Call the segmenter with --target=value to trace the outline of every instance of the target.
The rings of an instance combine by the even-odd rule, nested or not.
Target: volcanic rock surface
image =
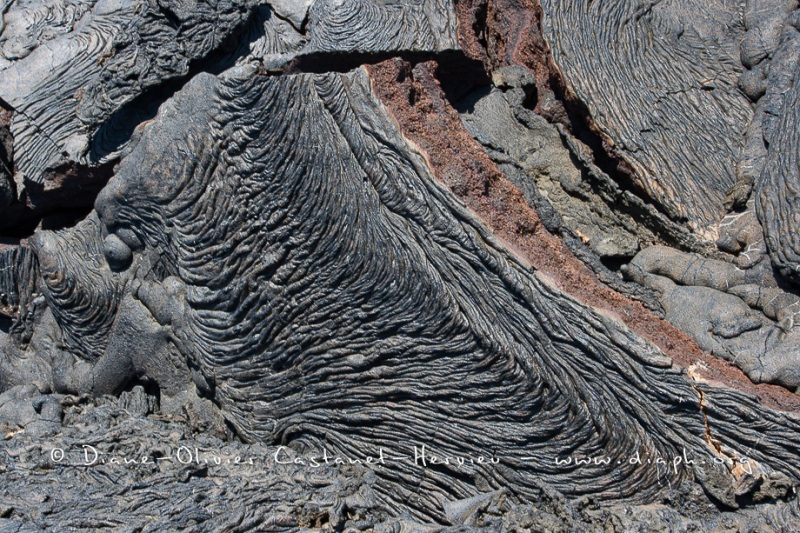
[[[65,529],[288,531],[628,530],[640,528],[780,531],[800,528],[796,489],[800,481],[800,296],[797,292],[798,68],[797,1],[670,2],[523,0],[264,0],[176,1],[50,0],[5,2],[0,30],[0,357],[0,447],[0,529],[14,531]]]

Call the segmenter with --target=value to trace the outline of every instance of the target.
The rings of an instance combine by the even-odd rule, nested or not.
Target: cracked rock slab
[[[752,116],[750,105],[737,86],[740,67],[738,46],[744,30],[739,19],[739,2],[730,1],[700,2],[640,2],[635,0],[593,1],[542,0],[543,28],[556,66],[561,72],[569,90],[586,106],[588,118],[617,154],[634,167],[633,179],[647,197],[677,221],[683,222],[703,239],[715,239],[715,227],[724,214],[723,203],[726,194],[736,181],[734,170],[742,141],[741,136]]]

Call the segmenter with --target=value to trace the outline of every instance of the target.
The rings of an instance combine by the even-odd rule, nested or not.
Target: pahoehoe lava
[[[697,233],[709,232],[723,215],[722,202],[725,194],[735,183],[733,168],[741,148],[739,138],[752,114],[746,98],[738,91],[738,41],[743,33],[735,2],[643,2],[624,0],[609,2],[543,0],[544,32],[552,47],[554,64],[563,71],[569,87],[588,108],[592,119],[618,152],[635,170],[634,178],[647,195],[675,219],[686,220]]]
[[[1,3],[0,41],[0,233],[0,310],[0,529],[147,529],[380,531],[709,529],[797,528],[800,438],[800,304],[795,186],[798,179],[797,3],[789,0],[716,1],[408,0],[136,0],[52,0]]]
[[[445,455],[490,453],[502,459],[499,468],[478,468],[466,477],[445,467],[434,472],[381,470],[383,503],[398,511],[406,506],[422,516],[439,516],[441,498],[457,499],[506,486],[523,498],[544,483],[570,495],[591,494],[642,501],[655,497],[667,479],[673,484],[693,476],[683,469],[662,473],[620,461],[636,450],[644,457],[677,457],[685,450],[714,464],[698,395],[681,372],[673,370],[656,348],[630,333],[622,324],[576,302],[537,277],[525,264],[501,248],[482,224],[450,198],[432,177],[423,159],[401,138],[386,112],[370,92],[366,73],[265,77],[243,70],[227,77],[198,76],[168,104],[97,200],[98,213],[110,232],[126,230],[167,259],[167,269],[186,285],[185,309],[176,334],[185,353],[215,384],[216,398],[244,438],[364,455],[405,442],[421,442]],[[555,467],[556,456],[607,456],[613,463],[572,470]],[[757,459],[797,476],[789,460],[796,443],[789,440],[783,452]],[[742,430],[722,416],[713,428],[734,450]],[[705,473],[734,483],[729,471]],[[426,488],[416,499],[409,487]]]

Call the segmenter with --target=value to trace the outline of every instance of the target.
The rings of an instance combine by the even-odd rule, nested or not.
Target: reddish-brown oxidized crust
[[[693,372],[694,376],[758,396],[765,405],[782,410],[800,410],[800,398],[781,387],[764,384],[754,384],[737,368],[703,351],[688,335],[652,314],[641,303],[631,300],[601,284],[590,270],[572,254],[562,241],[544,228],[535,210],[527,203],[522,194],[501,172],[463,126],[457,111],[450,106],[435,77],[437,65],[434,61],[417,64],[413,69],[409,63],[398,58],[367,67],[375,92],[398,123],[403,134],[423,151],[437,179],[445,185],[491,228],[494,234],[514,252],[550,278],[563,290],[584,303],[618,317],[636,333],[650,340],[679,365],[687,368],[697,363],[704,365]]]

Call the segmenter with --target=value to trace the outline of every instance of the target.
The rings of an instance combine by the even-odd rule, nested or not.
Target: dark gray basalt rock
[[[192,63],[211,54],[247,20],[254,1],[198,3],[158,2],[151,0],[131,2],[101,0],[82,2],[49,2],[45,4],[17,3],[5,17],[13,22],[2,31],[4,64],[0,70],[0,98],[16,112],[10,128],[14,136],[18,193],[23,190],[26,180],[42,184],[46,170],[68,162],[94,166],[126,140],[115,138],[115,128],[125,128],[120,124],[100,129],[121,108],[148,89],[187,74]]]
[[[240,64],[254,59],[261,62],[265,70],[277,72],[291,68],[322,70],[336,68],[339,61],[352,62],[351,57],[372,56],[403,53],[424,54],[458,50],[457,23],[451,2],[441,0],[429,0],[408,2],[363,0],[342,2],[338,0],[305,0],[294,2],[279,0],[259,7],[256,12],[256,21],[249,26],[252,33],[240,41]]]
[[[105,349],[109,332],[116,316],[123,287],[118,278],[112,273],[101,252],[101,229],[96,217],[92,216],[72,229],[59,232],[38,232],[31,244],[36,254],[43,281],[44,295],[57,320],[61,324],[66,349],[93,362],[100,358]]]
[[[797,3],[774,1],[705,5],[699,21],[686,22],[688,3],[666,4],[542,2],[542,29],[552,48],[551,77],[559,78],[563,100],[571,114],[569,126],[549,124],[529,109],[542,109],[536,91],[542,88],[535,73],[516,65],[493,70],[494,91],[480,90],[457,104],[468,129],[537,210],[550,231],[560,233],[566,245],[610,287],[641,302],[696,339],[704,349],[737,365],[754,381],[779,383],[793,390],[800,385],[797,335],[794,331],[799,297],[772,268],[766,251],[783,274],[790,274],[790,250],[795,226],[790,222],[792,181],[791,156],[799,149],[789,146],[797,128],[785,98],[791,93],[797,59],[791,14]],[[648,190],[642,170],[660,168],[667,174]],[[646,189],[644,198],[635,196],[625,173],[625,163],[633,163],[633,181]],[[738,84],[756,104],[753,114],[735,85],[739,58],[745,69]],[[698,226],[704,216],[702,192],[713,196],[714,216]],[[689,86],[703,72],[714,72],[715,86]],[[679,225],[687,212],[690,228],[707,241],[698,241]],[[754,88],[756,69],[764,75],[762,90]],[[674,219],[670,220],[649,204],[647,196]],[[789,163],[784,169],[770,168],[767,161]],[[622,282],[614,268],[638,255],[622,268]],[[745,30],[746,38],[740,43],[733,38]],[[677,202],[670,208],[660,194]],[[671,90],[682,83],[688,90]],[[749,195],[756,182],[758,195]],[[562,144],[570,150],[566,159]]]
[[[86,165],[121,158],[90,214],[69,228],[36,230],[32,238],[0,245],[0,420],[7,442],[0,467],[0,528],[92,528],[131,525],[200,530],[319,527],[335,530],[422,530],[449,524],[455,529],[634,527],[723,527],[732,520],[795,530],[800,515],[794,493],[799,482],[800,418],[767,408],[750,395],[715,386],[679,367],[616,318],[575,300],[505,247],[486,225],[437,180],[425,154],[399,131],[399,124],[375,96],[367,70],[347,65],[393,53],[419,58],[459,49],[455,12],[450,2],[431,1],[115,2],[15,3],[4,18],[0,97],[13,108],[14,193],[69,164]],[[626,272],[666,314],[719,356],[742,359],[753,378],[800,386],[793,359],[797,301],[771,273],[749,216],[725,218],[719,247],[740,257],[725,262],[646,245],[688,235],[674,221],[682,221],[704,238],[716,233],[733,175],[727,173],[750,109],[729,85],[739,72],[728,56],[740,28],[727,22],[728,7],[609,4],[543,2],[556,62],[598,126],[635,168],[642,188],[675,220],[670,221],[599,169],[581,141],[525,109],[524,73],[509,70],[492,77],[498,87],[462,115],[474,134],[536,207],[550,186],[552,225],[607,261],[634,258]],[[248,474],[225,465],[158,465],[171,445],[269,455],[282,445],[291,463]],[[141,454],[154,460],[121,473],[108,464],[79,469],[75,452],[64,465],[52,455],[52,446],[77,450],[87,443],[108,454]],[[386,453],[389,463],[322,468],[315,476],[298,467],[324,450],[330,455],[362,459]],[[656,80],[665,116],[635,114],[649,99],[643,80]],[[690,11],[709,33],[678,32]],[[158,116],[143,122],[137,106],[157,106]],[[694,168],[689,151],[715,150]],[[675,38],[667,44],[648,40],[648,30]],[[575,25],[574,35],[553,33],[566,21]],[[598,68],[588,68],[586,51],[598,52]],[[655,167],[675,170],[657,184]],[[697,46],[719,43],[719,56]],[[753,350],[746,344],[761,343],[773,352]],[[39,10],[55,19],[41,24]]]
[[[10,321],[7,331],[21,342],[29,340],[32,326],[35,302],[39,296],[37,289],[40,279],[37,261],[34,254],[30,248],[19,243],[7,244],[0,243],[0,320],[4,319]]]
[[[9,172],[4,168],[0,168],[0,208],[7,208],[15,199],[14,185]]]
[[[383,52],[425,51],[436,52],[458,49],[457,24],[452,4],[449,0],[376,1],[372,0],[313,0],[309,11],[308,32],[311,36],[306,53],[331,52],[335,53],[350,52],[370,53]]]
[[[737,211],[746,205],[746,211],[756,215],[759,219],[748,224],[737,239],[758,243],[762,255],[768,250],[771,260],[784,276],[797,282],[797,246],[793,236],[796,231],[793,194],[799,176],[792,162],[798,148],[796,140],[797,119],[796,110],[796,92],[799,53],[797,1],[792,0],[752,0],[744,3],[743,13],[746,35],[740,46],[741,61],[746,70],[742,73],[739,83],[741,89],[755,103],[755,111],[744,137],[745,142],[736,169],[737,181],[726,197],[726,209]],[[760,243],[755,234],[762,232],[766,239]],[[755,200],[749,196],[755,186]]]
[[[659,244],[672,243],[691,250],[702,250],[688,231],[636,196],[624,190],[596,165],[590,149],[560,124],[551,124],[525,107],[525,81],[509,78],[509,72],[519,75],[517,69],[510,67],[493,72],[497,89],[479,89],[457,104],[466,127],[485,148],[488,154],[524,194],[528,203],[536,209],[549,231],[560,234],[572,251],[597,274],[602,281],[616,290],[641,301],[659,314],[662,309],[652,291],[635,284],[622,282],[618,275],[604,265],[626,262],[634,257],[640,249]],[[532,75],[527,73],[529,86]]]
[[[63,413],[63,428],[59,422],[43,437],[16,427],[0,427],[5,438],[0,441],[0,531],[51,531],[55,529],[88,530],[112,527],[121,531],[175,530],[244,532],[256,530],[287,532],[307,528],[348,531],[434,531],[449,533],[468,530],[488,533],[517,528],[533,531],[656,530],[750,530],[767,525],[776,530],[798,524],[797,503],[768,503],[735,512],[711,512],[690,507],[677,510],[666,504],[603,506],[587,501],[574,503],[548,490],[529,505],[516,505],[504,494],[493,493],[446,505],[454,525],[446,526],[429,521],[394,516],[375,499],[375,474],[361,465],[338,467],[324,464],[317,468],[291,462],[308,458],[282,447],[279,465],[274,459],[279,447],[228,441],[206,434],[193,433],[188,418],[180,415],[144,415],[152,399],[137,387],[119,398],[48,397],[52,405],[39,408],[44,413],[53,408]],[[0,409],[14,402],[33,419],[43,419],[34,409],[43,398],[35,392],[10,391],[0,397]],[[783,482],[760,487],[759,492],[779,496],[788,486]],[[676,489],[669,502],[698,495]]]
[[[153,117],[159,103],[194,71],[221,71],[243,55],[260,59],[267,70],[282,70],[300,54],[315,56],[320,62],[325,55],[350,53],[435,52],[458,49],[455,15],[448,1],[411,2],[277,2],[274,10],[267,1],[251,0],[196,2],[90,0],[84,1],[63,0],[44,3],[13,3],[4,17],[7,22],[0,33],[0,101],[15,112],[9,128],[14,138],[14,167],[0,170],[0,205],[9,205],[17,196],[24,204],[26,191],[38,210],[52,210],[51,202],[42,197],[78,181],[78,187],[101,187],[110,174],[102,165],[119,157],[139,124]]]
[[[656,291],[664,309],[666,319],[695,338],[703,349],[719,357],[729,360],[744,371],[755,382],[767,382],[779,384],[794,390],[800,389],[800,328],[796,327],[800,321],[800,297],[777,286],[768,261],[763,261],[755,268],[743,270],[730,263],[681,252],[665,246],[654,246],[641,251],[623,270],[626,277]]]
[[[717,225],[724,214],[723,199],[735,181],[734,169],[741,145],[741,135],[753,115],[749,103],[737,86],[740,70],[738,47],[744,32],[739,16],[739,2],[642,2],[631,0],[593,1],[543,0],[543,31],[552,49],[554,63],[561,72],[569,89],[586,106],[590,119],[617,154],[633,167],[633,178],[649,199],[678,221],[683,221],[703,239],[714,239]]]
[[[800,73],[800,9],[787,18],[781,37],[781,43],[775,51],[769,66],[769,84],[765,95],[758,104],[765,111],[762,125],[764,145],[769,147],[762,172],[756,186],[756,206],[759,219],[764,229],[767,246],[773,263],[796,282],[800,279],[800,243],[797,238],[798,230],[798,187],[800,176],[798,155],[800,148],[800,85],[797,80]]]
[[[514,164],[531,177],[517,184],[521,190],[531,189],[527,195],[535,204],[534,196],[542,195],[554,206],[564,225],[581,238],[602,258],[632,258],[641,247],[636,233],[627,230],[621,216],[613,212],[604,201],[592,197],[597,197],[588,180],[584,180],[581,169],[576,165],[557,128],[536,114],[528,113],[529,123],[524,125],[514,115],[514,111],[501,91],[495,89],[474,100],[462,103],[464,122],[470,131],[487,149],[496,161]]]
[[[462,472],[451,466],[377,469],[376,498],[390,510],[443,521],[442,503],[504,488],[519,502],[535,498],[545,485],[570,496],[588,494],[644,502],[662,493],[665,479],[676,485],[696,478],[713,498],[735,508],[735,474],[712,461],[715,451],[704,438],[709,428],[735,455],[756,441],[751,429],[762,417],[752,399],[726,392],[718,398],[737,398],[741,410],[716,413],[715,391],[703,389],[703,413],[696,388],[652,346],[633,335],[617,321],[581,305],[538,278],[495,243],[489,232],[434,181],[424,160],[409,147],[372,93],[365,73],[271,77],[259,75],[256,68],[241,67],[221,77],[200,74],[164,106],[97,201],[98,216],[110,234],[136,252],[125,275],[141,287],[131,293],[150,313],[126,313],[132,323],[155,323],[186,362],[196,389],[212,397],[243,439],[288,444],[302,452],[325,447],[333,453],[367,456],[379,448],[396,449],[399,442],[425,443],[431,453],[448,456],[490,454],[500,459],[500,465],[475,465]],[[761,464],[765,481],[780,470],[794,479],[799,475],[789,459],[794,448],[795,420],[769,413],[782,437],[767,454],[755,448],[746,453]],[[111,340],[90,373],[100,377],[107,361],[148,375],[147,359],[136,361],[140,346]],[[625,463],[632,449],[647,457],[675,457],[686,451],[707,463],[664,472]],[[573,469],[555,466],[556,456],[602,454],[615,463]],[[57,253],[48,253],[64,279],[96,277]],[[95,319],[87,307],[81,316],[58,316],[64,329]],[[166,348],[144,351],[160,361]],[[157,370],[148,378],[164,380]]]

